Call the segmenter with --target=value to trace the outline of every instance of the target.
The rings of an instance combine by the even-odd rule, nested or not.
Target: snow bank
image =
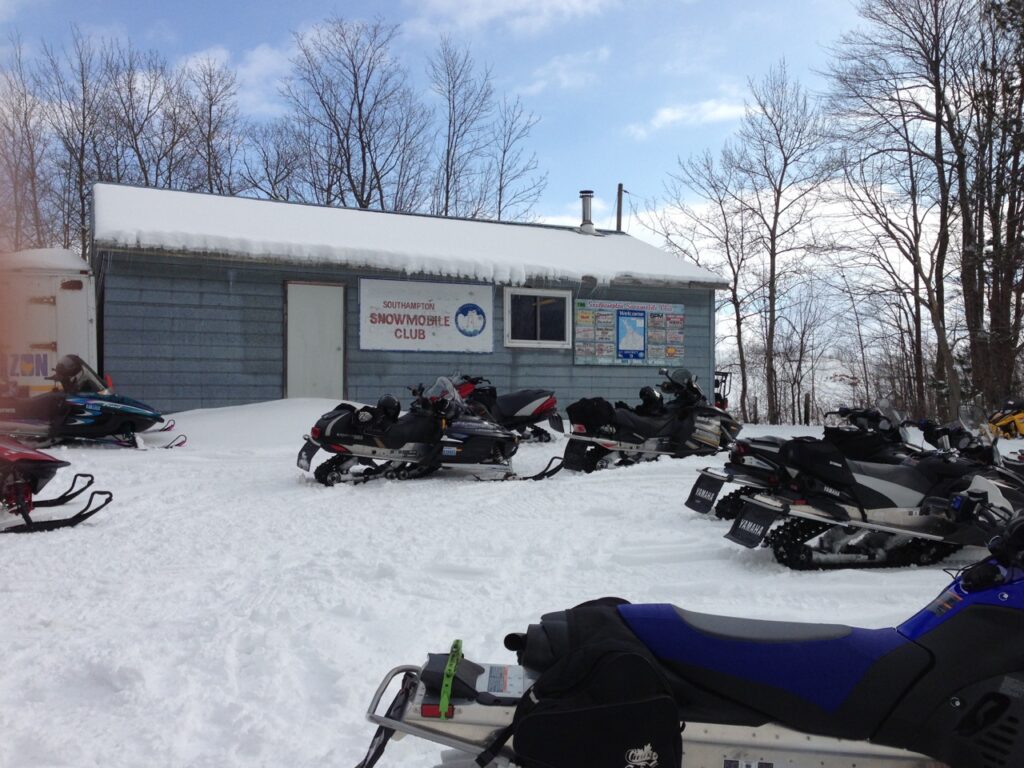
[[[576,228],[452,219],[354,209],[343,209],[104,184],[94,186],[95,242],[101,247],[145,248],[186,253],[226,255],[238,258],[319,264],[332,263],[404,272],[463,277],[498,283],[521,284],[532,278],[580,280],[589,275],[603,284],[617,279],[726,286],[721,277],[623,233],[581,234]]]
[[[115,504],[75,530],[0,538],[3,577],[0,581],[5,663],[0,683],[0,763],[7,768],[46,766],[349,766],[358,763],[374,730],[363,718],[367,702],[385,672],[400,663],[421,663],[428,651],[446,651],[458,636],[471,658],[510,660],[501,643],[505,633],[523,629],[543,613],[603,595],[677,603],[695,610],[761,618],[884,626],[899,622],[925,605],[949,580],[941,568],[801,573],[778,567],[767,550],[747,551],[721,538],[729,525],[691,512],[682,505],[699,467],[722,460],[686,459],[578,476],[564,472],[545,482],[484,483],[437,477],[412,482],[378,481],[359,487],[322,488],[293,464],[304,433],[334,401],[292,400],[174,415],[190,445],[173,451],[53,450],[73,463],[47,489],[53,493],[77,471],[91,472],[115,494]],[[437,762],[438,748],[407,738],[390,747],[380,766],[429,767]],[[565,444],[525,445],[514,459],[521,474],[538,470]],[[748,433],[814,434],[815,428],[749,428]]]

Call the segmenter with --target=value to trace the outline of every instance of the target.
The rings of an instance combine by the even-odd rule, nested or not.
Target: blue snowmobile
[[[159,424],[165,425],[158,432],[168,432],[174,428],[173,420],[166,422],[160,412],[145,403],[114,393],[109,382],[105,381],[78,355],[66,355],[59,360],[52,375],[46,378],[55,382],[55,390],[33,397],[0,397],[0,432],[42,446],[71,441],[97,442],[127,447],[140,447],[137,435]],[[184,444],[185,435],[178,435],[165,448]]]
[[[540,623],[505,638],[505,647],[517,653],[519,664],[476,664],[464,657],[458,640],[449,654],[432,654],[425,665],[397,667],[386,676],[372,699],[367,718],[380,726],[359,768],[371,768],[393,733],[409,734],[456,749],[463,758],[443,756],[445,765],[514,765],[532,768],[746,768],[772,766],[802,768],[1009,768],[1024,765],[1024,656],[1018,641],[1024,631],[1024,518],[1016,518],[988,543],[989,556],[961,572],[928,606],[897,627],[879,629],[744,619],[701,614],[667,604],[632,604],[610,597],[542,616]],[[400,678],[398,695],[386,712],[378,712],[383,693]],[[964,493],[960,504],[989,506],[989,499]]]

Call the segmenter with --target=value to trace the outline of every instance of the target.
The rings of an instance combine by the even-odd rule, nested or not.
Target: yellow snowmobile
[[[1001,409],[994,412],[989,416],[989,423],[999,435],[1010,439],[1024,436],[1024,401],[1016,398],[1011,398],[1006,400]]]

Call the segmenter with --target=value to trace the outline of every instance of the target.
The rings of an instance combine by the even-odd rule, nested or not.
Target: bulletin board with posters
[[[667,367],[678,363],[684,355],[685,307],[681,304],[646,303],[621,301],[578,299],[574,305],[574,362],[578,365],[637,365]]]

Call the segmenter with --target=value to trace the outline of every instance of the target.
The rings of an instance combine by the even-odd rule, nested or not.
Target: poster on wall
[[[477,352],[484,353],[493,352],[493,289],[491,285],[374,279],[363,278],[359,280],[360,350]]]
[[[684,343],[685,309],[683,304],[672,304],[580,299],[575,301],[574,363],[580,365],[633,365],[670,366],[677,363],[683,357]]]

